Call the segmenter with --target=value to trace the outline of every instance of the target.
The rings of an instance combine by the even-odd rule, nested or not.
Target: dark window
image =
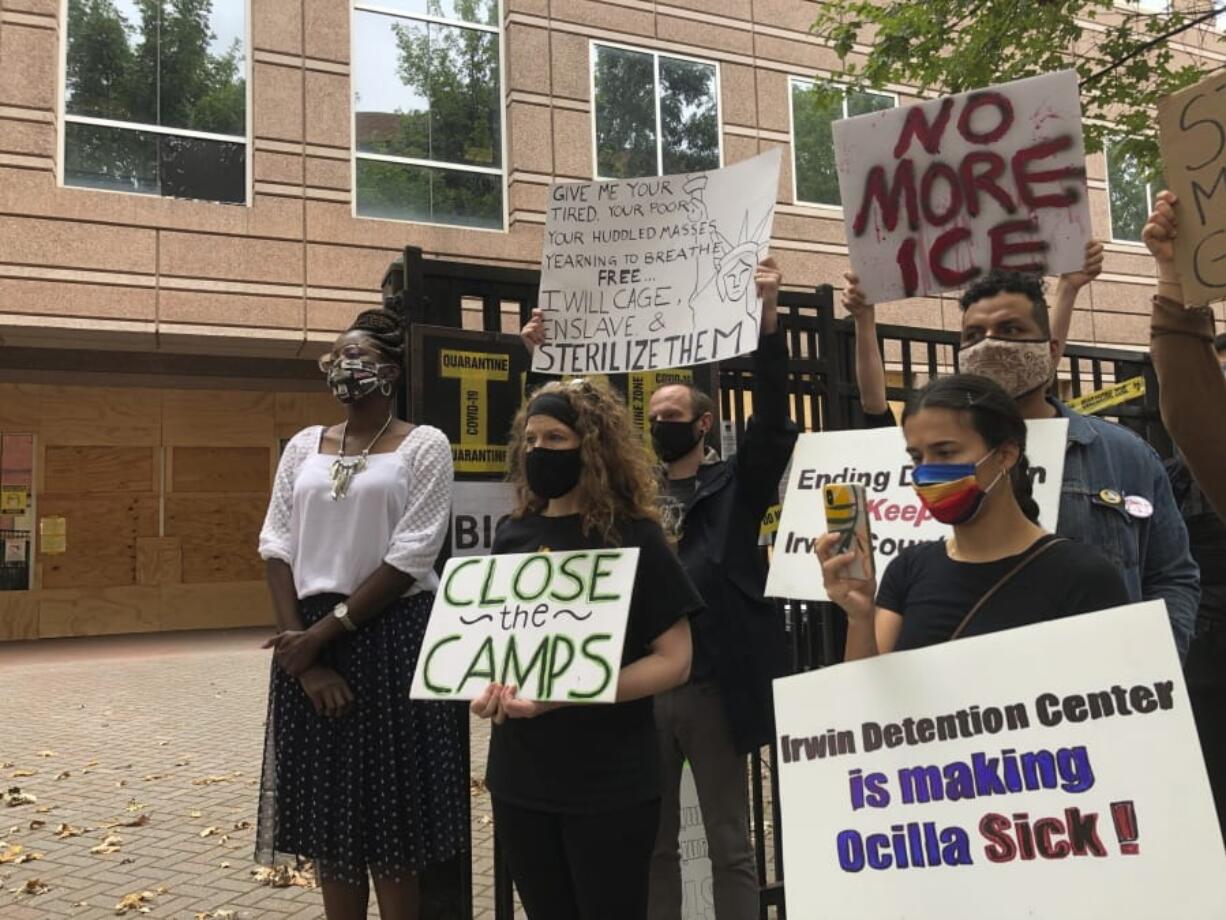
[[[246,108],[246,0],[69,0],[66,64],[64,182],[69,185],[234,203],[246,202],[247,115]]]

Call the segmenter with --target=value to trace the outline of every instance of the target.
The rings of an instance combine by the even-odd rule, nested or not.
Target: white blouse
[[[285,447],[280,461],[268,511],[260,534],[259,552],[262,559],[279,559],[291,566],[299,599],[330,592],[348,596],[384,562],[415,578],[408,594],[437,590],[438,580],[433,567],[445,539],[450,516],[453,468],[450,446],[443,432],[431,426],[416,426],[394,452],[368,455],[366,470],[352,477],[346,497],[332,501],[330,467],[337,457],[318,453],[323,427],[315,425],[296,434]]]

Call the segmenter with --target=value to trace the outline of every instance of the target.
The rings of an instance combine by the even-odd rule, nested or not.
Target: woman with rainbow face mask
[[[962,635],[977,635],[1126,604],[1129,600],[1122,577],[1095,548],[1054,536],[1039,526],[1025,451],[1027,428],[1014,400],[998,385],[985,377],[961,374],[939,377],[912,397],[902,421],[908,452],[915,466],[912,479],[919,501],[935,519],[952,526],[953,535],[944,540],[907,547],[886,567],[879,590],[874,580],[848,579],[845,572],[855,553],[834,554],[839,534],[828,534],[817,544],[828,595],[848,616],[847,660],[940,643]]]

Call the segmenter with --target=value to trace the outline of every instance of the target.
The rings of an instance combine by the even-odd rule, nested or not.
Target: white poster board
[[[1052,274],[1080,269],[1091,231],[1077,75],[1069,70],[838,121],[832,128],[850,259],[870,302],[879,303],[961,288],[994,266]]]
[[[492,551],[493,539],[499,524],[515,509],[515,488],[513,484],[504,482],[472,481],[457,480],[453,485],[451,528],[451,556],[456,557],[487,555]]]
[[[411,699],[475,699],[493,682],[516,685],[521,699],[577,703],[613,703],[639,552],[632,548],[456,558],[447,560],[420,652],[410,694]]]
[[[681,920],[716,920],[715,915],[712,868],[708,854],[708,845],[699,800],[691,767],[688,762],[683,767],[679,798],[680,810],[679,840],[682,889],[682,903]]]
[[[817,539],[827,532],[821,489],[827,482],[852,482],[866,486],[869,519],[878,583],[889,562],[907,545],[946,538],[953,529],[933,519],[922,506],[909,478],[913,467],[905,451],[905,440],[900,427],[873,429],[824,432],[801,434],[794,452],[765,592],[767,596],[820,601],[827,600],[821,569],[814,550]],[[1034,495],[1040,510],[1040,525],[1054,532],[1058,518],[1068,425],[1067,418],[1028,421],[1027,449]],[[1004,480],[997,488],[1009,486]]]
[[[1069,918],[1080,920],[1220,920],[1226,913],[1226,858],[1164,603],[1149,602],[820,669],[774,682],[779,745],[785,891],[790,916],[837,916],[845,920]]]
[[[761,308],[754,281],[754,267],[766,255],[772,227],[781,154],[779,148],[722,169],[682,175],[596,182],[556,183],[550,186],[538,304],[544,314],[546,343],[534,349],[532,370],[547,374],[570,375],[621,373],[666,369],[716,361],[752,352],[757,347]]]

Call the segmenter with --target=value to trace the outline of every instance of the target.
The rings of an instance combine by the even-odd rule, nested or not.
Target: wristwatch
[[[357,632],[357,627],[349,616],[349,609],[347,603],[341,602],[336,605],[333,609],[332,614],[341,624],[346,631],[351,632]]]

